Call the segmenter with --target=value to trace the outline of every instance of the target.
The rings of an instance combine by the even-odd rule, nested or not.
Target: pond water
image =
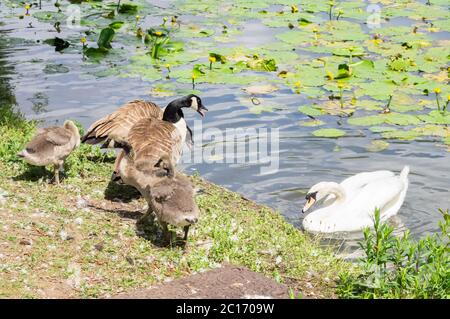
[[[203,129],[216,128],[223,130],[227,128],[279,128],[279,170],[272,174],[260,174],[260,168],[267,164],[249,163],[204,163],[179,165],[189,174],[196,172],[208,180],[224,186],[258,202],[266,204],[278,210],[290,222],[300,228],[305,194],[310,186],[320,181],[339,181],[358,172],[385,169],[399,172],[405,164],[411,166],[410,185],[406,199],[395,221],[399,229],[410,229],[415,237],[436,231],[441,217],[437,209],[450,207],[450,155],[448,147],[435,139],[389,140],[387,148],[376,152],[371,149],[371,143],[376,134],[362,127],[354,128],[345,136],[336,139],[311,136],[311,128],[298,125],[300,121],[310,120],[308,116],[298,111],[299,106],[312,104],[309,97],[296,93],[279,83],[279,90],[262,96],[265,102],[280,106],[269,112],[250,112],[248,106],[242,104],[243,99],[250,100],[242,90],[243,85],[202,83],[195,86],[209,110],[203,121]],[[29,17],[18,19],[17,15],[25,13],[23,7],[13,8],[2,1],[0,5],[0,80],[3,99],[11,101],[15,98],[18,107],[29,119],[42,119],[45,125],[60,123],[67,118],[79,120],[86,128],[95,120],[110,113],[127,101],[138,98],[151,100],[163,106],[173,97],[149,96],[149,92],[155,82],[137,77],[120,78],[117,74],[107,75],[111,65],[127,65],[129,57],[136,51],[135,44],[117,41],[113,43],[115,59],[108,59],[98,64],[83,60],[80,50],[71,47],[63,53],[55,52],[54,47],[42,43],[43,39],[54,37],[78,39],[81,31],[62,27],[61,33],[57,33],[52,24]],[[228,47],[254,48],[274,42],[278,33],[285,32],[266,26],[257,19],[250,19],[236,28],[239,32],[232,42],[217,43],[216,51]],[[158,13],[142,18],[141,23],[149,26],[160,22],[162,16],[178,15],[182,21],[197,21],[204,17],[184,14],[171,2],[165,1],[151,2],[158,7]],[[328,115],[326,128],[338,128],[347,130],[348,125],[342,117]],[[382,22],[388,25],[408,25],[408,19],[400,18]],[[353,247],[355,238],[359,238],[361,234],[347,234],[342,236],[349,240],[348,245]],[[192,112],[186,110],[185,115],[189,124],[200,118]],[[56,11],[53,2],[43,0],[43,10]],[[447,32],[433,35],[439,39],[449,39]],[[318,54],[299,50],[298,54],[313,57]],[[208,37],[198,39],[199,48],[209,41]],[[186,91],[191,88],[190,83],[180,84]],[[207,148],[212,145],[204,141],[202,147]]]

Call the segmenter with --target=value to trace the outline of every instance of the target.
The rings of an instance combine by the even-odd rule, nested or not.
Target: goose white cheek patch
[[[191,100],[191,108],[195,110],[198,110],[198,102],[196,98],[194,97],[192,97]]]

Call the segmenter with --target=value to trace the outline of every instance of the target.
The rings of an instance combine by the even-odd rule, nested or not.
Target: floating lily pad
[[[350,46],[347,48],[338,48],[333,50],[332,53],[335,55],[340,56],[351,57],[349,56],[356,57],[362,56],[365,54],[364,49],[365,48],[359,47]]]
[[[321,137],[334,138],[341,137],[345,135],[346,134],[345,131],[338,129],[319,129],[317,130],[312,132],[313,135],[317,137]]]
[[[373,126],[369,128],[369,130],[375,133],[378,133],[389,132],[397,130],[396,128],[387,126]]]
[[[62,51],[70,46],[70,42],[58,37],[54,37],[56,38],[44,40],[46,41],[43,42],[45,43],[55,47],[55,51],[59,52]]]
[[[382,133],[382,136],[387,139],[392,139],[409,140],[413,140],[420,136],[419,132],[399,130],[393,130],[395,131],[391,131]]]
[[[379,152],[384,150],[388,148],[389,147],[389,143],[385,141],[381,140],[373,140],[370,145],[365,149],[370,152]]]
[[[427,123],[440,124],[450,124],[450,112],[448,112],[442,113],[436,110],[433,111],[432,111],[427,115],[418,115],[419,119]]]
[[[300,126],[308,127],[312,127],[321,126],[325,124],[325,122],[315,119],[317,120],[301,121],[299,123]]]
[[[263,112],[272,112],[276,110],[281,110],[285,108],[285,107],[269,100],[264,99],[260,98],[240,98],[239,100],[242,105],[247,107],[248,109],[249,107],[250,112],[255,114],[259,114]]]
[[[54,74],[63,73],[67,73],[71,70],[70,69],[62,64],[47,64],[44,69],[43,72],[47,74]]]
[[[301,106],[297,109],[301,112],[307,115],[315,117],[315,116],[319,116],[324,114],[321,110],[313,107],[304,105],[305,106]]]
[[[348,120],[348,123],[352,125],[366,126],[379,125],[385,123],[385,124],[406,125],[416,125],[420,123],[420,120],[415,116],[407,114],[393,113],[389,113],[387,114],[383,114],[352,118]]]
[[[268,84],[266,85],[260,85],[250,86],[242,89],[247,93],[253,95],[264,94],[268,94],[278,90],[278,88],[272,85]]]

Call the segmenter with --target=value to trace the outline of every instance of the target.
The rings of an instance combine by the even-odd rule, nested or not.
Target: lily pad
[[[370,152],[379,152],[384,150],[388,148],[389,147],[389,143],[385,141],[381,140],[373,140],[370,145],[365,149]]]
[[[278,88],[272,85],[268,84],[266,85],[259,85],[251,86],[241,89],[243,90],[247,93],[253,95],[264,94],[268,94],[278,90]]]
[[[320,110],[316,108],[310,106],[304,105],[305,106],[301,106],[297,109],[301,112],[305,114],[313,117],[323,115],[324,113]]]
[[[419,119],[427,123],[440,124],[450,124],[450,112],[448,112],[442,113],[436,110],[433,111],[432,111],[427,115],[418,115]]]
[[[339,129],[335,129],[329,128],[331,129],[319,129],[312,132],[313,135],[317,137],[335,138],[344,136],[346,134],[345,131]]]
[[[315,119],[317,120],[301,121],[299,123],[300,126],[308,127],[312,127],[321,126],[325,124],[325,122]]]
[[[70,69],[62,64],[47,64],[44,69],[43,72],[46,74],[54,74],[63,73],[67,73],[71,70]]]

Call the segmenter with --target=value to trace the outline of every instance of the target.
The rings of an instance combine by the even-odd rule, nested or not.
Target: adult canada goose
[[[112,178],[113,181],[121,181],[126,184],[136,187],[148,203],[149,209],[146,215],[154,212],[162,228],[165,239],[168,240],[172,237],[168,229],[168,224],[184,228],[184,240],[187,240],[188,233],[190,226],[198,221],[199,211],[194,199],[194,187],[188,178],[182,174],[175,172],[173,161],[169,155],[163,154],[158,158],[149,153],[144,149],[137,151],[133,150],[130,145],[126,145],[119,155],[116,160],[114,172]],[[131,143],[135,142],[134,138],[130,138]],[[130,134],[134,132],[135,128],[133,127]]]
[[[191,108],[198,112],[203,117],[207,108],[203,106],[201,99],[197,95],[190,94],[190,95],[177,99],[171,102],[163,109],[151,102],[140,100],[131,101],[120,108],[111,114],[93,123],[81,140],[83,143],[92,144],[104,143],[102,147],[112,147],[117,146],[126,141],[128,133],[132,126],[142,119],[149,118],[154,118],[163,120],[171,123],[177,127],[184,142],[188,133],[188,142],[192,143],[192,132],[185,122],[182,108]]]
[[[328,233],[346,231],[357,231],[367,227],[373,226],[373,218],[375,209],[380,209],[380,217],[383,221],[393,216],[398,212],[404,201],[408,187],[408,181],[409,167],[405,166],[398,177],[393,172],[387,171],[378,171],[361,173],[346,179],[340,184],[333,182],[321,182],[311,187],[306,196],[307,201],[302,211],[305,212],[315,203],[325,198],[323,207],[312,212],[304,218],[302,225],[306,231]]]
[[[80,143],[80,137],[78,129],[72,121],[65,121],[63,127],[56,126],[40,129],[32,139],[26,146],[25,149],[18,153],[17,156],[22,158],[31,165],[41,166],[54,165],[55,182],[59,185],[59,171],[63,169],[64,160]]]

